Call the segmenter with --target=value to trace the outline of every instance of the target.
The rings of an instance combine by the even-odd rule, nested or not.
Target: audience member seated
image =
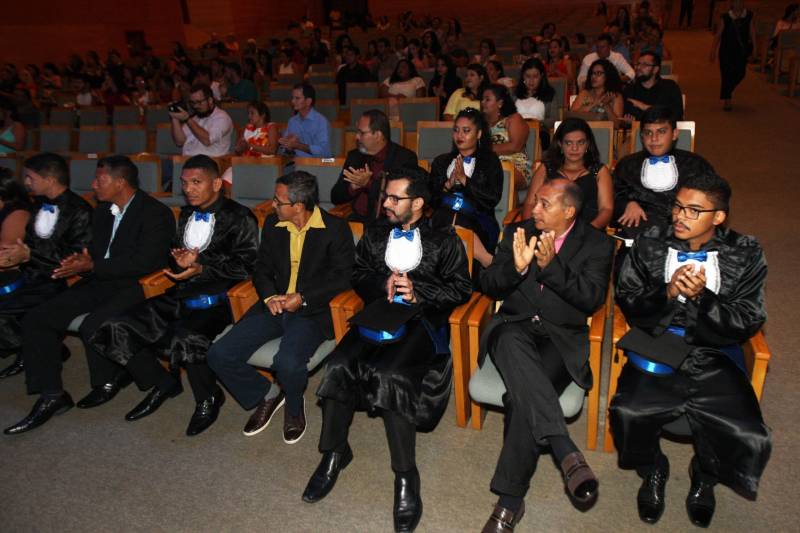
[[[398,59],[391,49],[390,41],[384,37],[382,37],[377,40],[377,53],[376,57],[377,61],[376,79],[383,80],[391,76],[394,72]]]
[[[714,486],[720,481],[747,498],[755,501],[760,480],[772,450],[771,431],[762,418],[762,412],[746,372],[741,345],[762,328],[766,319],[765,302],[766,261],[762,248],[754,237],[737,233],[725,226],[729,211],[731,189],[726,181],[712,172],[701,172],[684,179],[670,207],[672,227],[652,227],[639,236],[623,263],[616,289],[616,301],[632,329],[617,344],[628,353],[609,410],[609,421],[622,468],[634,469],[643,480],[636,499],[639,517],[648,524],[657,523],[665,508],[665,486],[670,474],[669,462],[659,445],[663,426],[685,416],[696,451],[689,467],[690,488],[684,504],[693,525],[708,528],[715,513]]]
[[[394,71],[392,75],[384,80],[379,89],[379,95],[383,98],[390,98],[389,105],[389,115],[398,119],[399,115],[398,100],[403,98],[424,97],[426,93],[425,81],[419,75],[413,62],[406,59],[400,59],[397,63]]]
[[[525,178],[526,183],[530,183],[531,177],[531,162],[526,153],[526,145],[529,132],[529,126],[517,111],[512,98],[507,88],[503,85],[495,84],[487,87],[483,92],[481,103],[481,109],[484,116],[491,129],[492,148],[502,161],[510,161]]]
[[[352,208],[351,219],[370,223],[383,216],[382,197],[386,173],[402,168],[416,167],[418,163],[417,156],[414,152],[392,141],[390,137],[391,131],[388,117],[380,110],[368,110],[363,113],[356,124],[356,139],[358,146],[348,153],[340,176],[331,191],[331,199],[334,204],[350,204]]]
[[[639,45],[637,56],[640,57],[642,54],[650,52],[658,55],[664,60],[671,60],[671,54],[664,44],[663,41],[663,30],[656,24],[646,26],[643,36],[644,40]]]
[[[0,378],[16,375],[24,370],[22,347],[22,320],[28,311],[54,297],[67,288],[66,280],[53,276],[62,261],[74,253],[79,253],[91,244],[91,207],[85,200],[69,189],[69,169],[64,157],[44,152],[26,159],[24,165],[24,189],[5,168],[0,195],[3,203],[0,233],[0,282],[2,289],[0,296],[0,357],[15,355],[14,363],[0,371]],[[25,188],[34,199],[30,207]],[[24,220],[22,236],[19,227]]]
[[[539,188],[554,179],[567,179],[577,185],[582,193],[582,207],[577,217],[598,229],[604,230],[611,221],[613,213],[614,194],[611,174],[607,166],[601,162],[599,152],[591,128],[583,119],[571,117],[564,120],[555,132],[553,140],[534,176],[523,205],[523,220],[530,218],[533,214]]]
[[[573,62],[565,51],[560,39],[553,39],[548,43],[547,64],[547,76],[553,78],[567,78],[569,86],[568,89],[573,86],[574,71]]]
[[[281,153],[292,156],[328,158],[332,156],[329,136],[330,126],[328,119],[313,108],[316,98],[316,91],[309,83],[301,83],[295,85],[292,91],[291,104],[295,113],[289,120],[286,130],[278,141]]]
[[[236,143],[235,152],[238,156],[251,157],[264,157],[276,155],[278,147],[278,140],[279,134],[277,124],[270,121],[270,110],[264,102],[254,101],[248,105],[248,123],[242,131],[242,135]],[[231,188],[233,177],[232,167],[228,167],[222,175],[223,185],[226,189]]]
[[[609,61],[604,59],[599,59],[593,62],[589,71],[590,75],[586,80],[582,88],[575,99],[570,110],[584,114],[589,118],[595,120],[610,120],[617,121],[623,118],[624,104],[622,93],[622,84],[617,71]]]
[[[800,4],[796,3],[791,3],[786,6],[783,16],[777,21],[770,40],[769,48],[774,50],[777,45],[777,39],[779,34],[786,31],[791,31],[800,29]]]
[[[125,415],[126,421],[135,421],[152,414],[167,400],[183,392],[179,374],[174,376],[159,363],[160,356],[167,353],[172,369],[185,368],[194,396],[196,407],[186,431],[187,436],[197,435],[214,424],[225,397],[206,361],[209,346],[232,320],[226,292],[235,284],[248,278],[254,270],[257,253],[257,221],[249,209],[223,196],[222,180],[216,163],[207,156],[198,155],[185,162],[180,179],[187,204],[181,209],[176,232],[172,240],[169,267],[163,271],[176,284],[161,295],[149,299],[104,322],[89,340],[98,356],[89,360],[89,369],[92,383],[104,383],[102,376],[111,376],[123,370],[132,376],[140,390],[149,392],[144,399]],[[92,391],[78,403],[78,407],[91,408],[104,404],[114,397],[103,387],[94,387]]]
[[[631,27],[630,14],[628,8],[624,6],[618,7],[614,18],[612,22],[617,22],[620,29],[621,34],[626,37],[631,36]]]
[[[553,127],[555,121],[559,119],[560,108],[555,91],[549,84],[545,66],[539,58],[531,58],[524,63],[520,69],[520,78],[515,90],[516,99],[515,104],[518,113],[525,119],[539,120],[546,127],[541,130]]]
[[[429,68],[429,64],[423,50],[420,40],[412,37],[409,42],[406,55],[399,59],[406,59],[413,64],[416,70],[423,70]]]
[[[538,35],[536,35],[534,39],[537,46],[537,52],[541,58],[546,55],[549,42],[555,39],[561,40],[561,37],[557,33],[556,25],[552,22],[545,22],[542,26]]]
[[[485,68],[479,64],[473,63],[468,66],[464,82],[464,87],[453,92],[448,101],[444,111],[443,118],[446,121],[452,121],[460,111],[468,107],[476,109],[480,109],[480,99],[484,90],[488,85],[488,77]]]
[[[457,68],[466,68],[470,64],[470,60],[468,52],[463,48],[456,48],[449,54]]]
[[[533,40],[530,36],[526,35],[521,38],[519,43],[520,53],[514,56],[514,65],[522,65],[537,54],[536,46]]]
[[[690,175],[714,173],[710,164],[699,155],[674,147],[680,131],[668,107],[652,106],[642,114],[640,132],[643,150],[620,159],[614,170],[615,208],[614,220],[621,226],[624,237],[633,237],[650,226],[667,226],[670,222],[670,211],[676,192]]]
[[[612,51],[612,38],[607,34],[602,34],[597,38],[595,46],[595,51],[586,55],[583,60],[577,76],[577,82],[579,87],[584,85],[588,78],[592,66],[596,61],[601,59],[606,60],[611,63],[621,78],[626,81],[635,78],[635,71],[620,53]]]
[[[282,76],[289,76],[298,75],[303,72],[304,67],[302,64],[295,61],[289,51],[282,49],[278,53],[277,60],[273,62],[273,78],[279,78]]]
[[[354,257],[353,238],[347,223],[320,209],[318,205],[319,192],[315,177],[305,172],[292,172],[277,179],[274,203],[275,211],[264,223],[253,282],[259,299],[238,323],[211,347],[208,354],[208,363],[243,408],[254,410],[243,430],[245,436],[252,436],[265,429],[278,409],[285,404],[283,431],[284,442],[292,444],[300,440],[306,430],[306,408],[303,395],[308,381],[307,363],[322,342],[334,337],[329,302],[339,293],[349,289]],[[265,343],[275,338],[282,338],[271,369],[276,380],[272,383],[246,362]]]
[[[336,82],[338,87],[339,101],[342,106],[347,102],[346,91],[346,87],[348,83],[363,83],[376,81],[374,76],[365,65],[359,61],[359,52],[358,48],[352,47],[344,47],[342,54],[343,63],[339,67],[336,74]]]
[[[625,38],[617,21],[610,22],[606,28],[606,32],[611,38],[611,47],[612,51],[619,53],[625,60],[629,64],[631,64],[631,54],[629,49],[625,42]]]
[[[76,93],[75,98],[75,106],[79,108],[84,107],[92,106],[100,104],[100,98],[91,87],[87,77],[83,75],[73,78],[73,89]]]
[[[20,120],[15,107],[9,102],[5,100],[0,100],[0,154],[6,154],[18,152],[24,149],[26,142],[26,131],[25,127]]]
[[[683,103],[681,89],[675,81],[661,78],[660,74],[661,68],[661,57],[653,52],[645,52],[639,56],[636,66],[637,75],[634,81],[626,86],[623,92],[625,100],[624,108],[625,116],[639,121],[643,113],[652,106],[657,105],[669,108],[675,120],[683,120]]]
[[[451,383],[448,317],[454,308],[468,300],[472,291],[464,247],[453,230],[445,231],[432,227],[423,215],[430,198],[430,185],[427,173],[414,167],[387,176],[385,208],[387,219],[384,223],[368,226],[357,246],[352,285],[366,306],[353,325],[329,357],[324,378],[316,392],[322,403],[322,429],[318,446],[323,458],[304,489],[303,500],[311,504],[322,500],[333,488],[340,472],[354,457],[347,438],[355,409],[364,409],[383,418],[394,474],[394,530],[409,532],[415,529],[422,514],[420,479],[415,458],[416,431],[433,431],[444,413],[449,398]],[[388,325],[400,322],[401,329]]]
[[[509,89],[512,89],[515,81],[506,76],[501,62],[497,60],[491,60],[486,62],[486,70],[489,84],[500,84],[505,86]]]
[[[463,87],[463,83],[457,74],[456,68],[451,58],[447,55],[439,55],[436,60],[435,72],[428,87],[427,95],[430,97],[439,97],[440,103],[440,118],[443,117],[446,106],[450,98],[455,91]]]
[[[652,15],[650,11],[650,1],[645,0],[641,2],[637,8],[635,17],[632,28],[634,41],[639,42],[643,40],[643,35],[646,31],[648,26],[656,24],[656,20]]]
[[[186,156],[205,155],[216,157],[228,154],[230,150],[231,136],[234,131],[233,123],[228,113],[216,106],[211,89],[208,85],[193,85],[189,99],[189,105],[193,111],[193,115],[181,107],[177,112],[170,111],[172,138],[176,145],[182,148],[182,154]]]
[[[138,169],[126,156],[109,156],[99,160],[93,186],[98,203],[91,221],[91,240],[80,252],[56,251],[55,242],[49,245],[50,261],[61,261],[48,269],[51,279],[62,281],[81,274],[81,280],[28,311],[22,320],[22,350],[26,376],[27,393],[40,394],[29,414],[24,419],[3,430],[7,435],[24,433],[45,424],[55,413],[61,413],[75,406],[71,397],[64,389],[62,377],[63,338],[74,319],[88,313],[78,328],[90,366],[102,357],[89,341],[93,334],[106,320],[119,315],[145,299],[138,279],[166,267],[169,254],[169,244],[175,230],[173,213],[167,206],[138,188]],[[106,395],[112,397],[129,382],[127,374],[120,371],[93,375],[92,389],[102,389]],[[37,219],[33,230],[46,236],[58,229],[61,216],[59,207],[54,214],[43,204]]]
[[[572,381],[587,391],[595,379],[588,364],[589,346],[587,318],[605,302],[614,249],[611,239],[579,218],[581,192],[575,184],[559,177],[539,188],[533,218],[508,227],[493,262],[481,277],[482,293],[504,302],[483,333],[479,357],[481,362],[488,352],[504,382],[505,427],[502,446],[490,487],[499,499],[483,530],[488,533],[512,531],[524,514],[524,502],[542,447],[549,447],[562,475],[567,495],[584,510],[595,503],[598,495],[598,480],[569,434],[558,398]]]
[[[237,62],[230,62],[225,67],[226,89],[225,100],[237,102],[250,102],[258,100],[258,92],[254,83],[250,80],[242,77],[242,68]]]
[[[497,59],[495,42],[489,38],[485,38],[480,41],[479,48],[479,54],[477,54],[473,57],[472,61],[485,67],[488,61]]]
[[[503,172],[499,158],[492,150],[491,133],[483,114],[471,108],[466,108],[457,115],[453,128],[453,146],[450,152],[437,156],[431,164],[432,204],[434,211],[431,221],[435,227],[460,226],[471,230],[475,233],[472,276],[475,283],[479,279],[480,267],[486,267],[491,263],[500,230],[495,214],[495,209],[501,198],[504,184]]]
[[[426,68],[434,68],[436,65],[436,59],[442,54],[442,49],[439,38],[435,30],[426,30],[422,36],[422,47]]]

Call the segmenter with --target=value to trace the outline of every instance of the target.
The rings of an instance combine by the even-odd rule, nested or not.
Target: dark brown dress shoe
[[[221,407],[225,401],[225,395],[221,388],[217,386],[216,390],[212,396],[205,400],[196,404],[196,408],[191,419],[186,431],[186,436],[195,436],[201,433],[210,427],[217,420]]]
[[[306,428],[305,403],[301,397],[302,407],[298,416],[291,416],[286,408],[284,415],[283,438],[284,442],[288,444],[293,444],[299,441],[305,432]]]
[[[597,497],[597,491],[599,482],[586,462],[583,456],[580,452],[573,452],[564,457],[560,466],[568,493],[578,502],[582,504],[587,504]]]
[[[394,527],[396,532],[411,532],[415,530],[422,516],[423,506],[420,493],[420,479],[418,471],[416,468],[408,472],[397,472],[395,475],[395,487],[393,516],[394,520]]]
[[[54,415],[64,413],[75,405],[70,395],[65,391],[57,398],[49,398],[41,397],[37,400],[28,416],[19,422],[5,429],[3,434],[10,435],[20,434],[36,428],[44,424]]]
[[[525,506],[523,502],[519,510],[515,513],[499,505],[495,505],[493,512],[482,529],[482,533],[511,533],[524,516]]]
[[[315,503],[323,499],[334,487],[340,473],[353,459],[352,451],[348,444],[345,452],[341,453],[330,451],[324,453],[320,463],[310,479],[306,487],[302,496],[303,501],[310,503]]]
[[[269,400],[263,400],[257,405],[255,410],[244,427],[243,434],[246,436],[252,436],[257,434],[266,429],[275,413],[285,404],[285,396],[282,391],[279,395]]]

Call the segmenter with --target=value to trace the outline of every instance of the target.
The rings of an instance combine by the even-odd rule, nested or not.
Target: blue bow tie
[[[677,257],[678,262],[685,262],[688,260],[694,260],[700,262],[705,262],[707,259],[707,251],[698,251],[696,252],[678,252]]]
[[[404,237],[409,241],[413,242],[414,234],[414,230],[404,231],[399,228],[394,228],[392,236],[395,239],[400,239]]]
[[[665,155],[660,157],[652,156],[648,157],[650,165],[654,165],[660,162],[667,163],[671,162],[670,161],[670,157],[667,155]]]
[[[42,210],[47,211],[53,213],[55,213],[55,205],[47,203],[43,203],[41,207]]]
[[[468,157],[464,157],[463,160],[464,164],[471,164],[474,158],[473,156],[466,156]]]
[[[194,220],[197,221],[202,221],[209,222],[210,220],[210,214],[207,212],[204,213],[200,212],[194,212]]]

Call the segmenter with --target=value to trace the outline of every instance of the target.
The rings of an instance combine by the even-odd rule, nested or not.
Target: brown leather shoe
[[[269,400],[262,400],[258,405],[248,421],[243,431],[245,436],[252,436],[257,434],[266,429],[277,410],[284,405],[285,400],[285,396],[282,391],[279,395]]]
[[[524,515],[525,507],[523,502],[519,510],[515,513],[499,505],[495,505],[493,512],[482,530],[482,533],[511,533]]]
[[[568,493],[579,503],[585,504],[597,497],[597,491],[599,482],[586,462],[583,456],[580,452],[573,452],[564,457],[560,466]]]
[[[290,415],[287,408],[284,413],[283,439],[286,444],[293,444],[299,441],[305,433],[306,427],[305,404],[304,398],[301,398],[302,404],[302,408],[298,416],[294,416]]]

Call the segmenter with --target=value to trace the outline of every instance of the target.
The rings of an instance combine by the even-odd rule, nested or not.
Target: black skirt
[[[123,315],[107,320],[95,333],[89,342],[100,354],[124,366],[135,355],[145,349],[167,350],[171,365],[175,366],[185,363],[205,362],[209,346],[233,319],[227,301],[207,309],[187,309],[175,294],[173,289],[160,296],[146,300]]]
[[[427,329],[418,319],[408,323],[406,336],[397,343],[378,345],[362,339],[356,328],[352,328],[329,357],[324,378],[317,391],[319,397],[355,404],[356,408],[374,412],[385,410],[399,414],[417,426],[419,431],[430,431],[435,428],[446,409],[450,394],[452,375],[452,366],[450,353],[437,353]]]

